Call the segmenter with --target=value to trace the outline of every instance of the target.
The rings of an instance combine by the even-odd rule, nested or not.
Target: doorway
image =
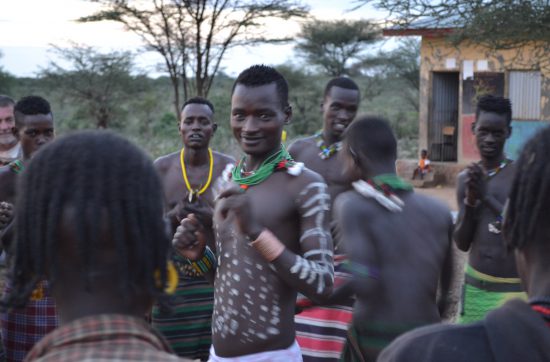
[[[459,72],[433,72],[432,93],[428,124],[428,133],[429,157],[432,161],[457,162],[458,128],[459,94]]]

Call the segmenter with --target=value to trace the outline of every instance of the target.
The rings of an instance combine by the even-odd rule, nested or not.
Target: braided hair
[[[116,257],[116,275],[112,276],[121,297],[137,292],[156,298],[161,296],[166,282],[166,263],[170,245],[163,219],[162,192],[161,184],[149,158],[133,144],[120,136],[106,131],[86,131],[65,136],[44,146],[35,156],[22,174],[17,194],[14,259],[12,278],[13,291],[3,302],[3,307],[15,307],[24,305],[38,282],[47,278],[51,286],[56,283],[60,260],[60,221],[68,208],[76,216],[69,221],[76,231],[71,241],[81,266],[75,273],[81,273],[82,280],[87,289],[91,291],[92,270],[97,270],[105,264],[104,257],[105,249],[112,250]],[[103,239],[100,234],[104,229],[109,237]]]
[[[506,242],[510,249],[521,249],[541,236],[550,234],[550,228],[547,221],[548,215],[547,208],[550,203],[550,164],[547,158],[550,153],[550,127],[546,127],[540,131],[525,145],[517,162],[516,174],[512,186],[509,199],[503,231]]]

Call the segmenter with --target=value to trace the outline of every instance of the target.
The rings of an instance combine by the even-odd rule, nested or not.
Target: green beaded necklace
[[[382,174],[372,178],[372,186],[376,188],[382,189],[386,192],[385,188],[388,187],[393,190],[403,190],[408,191],[413,190],[413,186],[409,183],[400,177],[395,174]]]
[[[295,165],[294,161],[283,145],[281,145],[280,150],[265,159],[257,170],[249,172],[243,170],[245,163],[245,156],[242,157],[232,172],[232,178],[235,183],[239,184],[241,188],[245,190],[250,186],[257,185],[265,180],[274,172],[282,169],[286,169]]]

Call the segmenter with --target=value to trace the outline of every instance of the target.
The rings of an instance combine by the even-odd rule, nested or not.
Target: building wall
[[[459,111],[458,140],[458,157],[457,162],[464,164],[479,158],[471,130],[471,125],[475,119],[475,96],[481,93],[496,92],[508,97],[509,72],[523,70],[540,71],[541,75],[540,104],[540,117],[536,119],[513,119],[512,127],[514,131],[506,147],[509,156],[514,157],[525,140],[543,125],[550,124],[550,55],[543,53],[540,47],[532,46],[527,46],[519,50],[511,50],[494,52],[477,45],[464,43],[459,46],[455,46],[446,42],[444,38],[423,37],[421,48],[420,87],[419,134],[420,149],[428,148],[428,120],[430,116],[429,111],[432,100],[432,72],[460,72],[459,91]],[[470,69],[474,77],[468,77]]]

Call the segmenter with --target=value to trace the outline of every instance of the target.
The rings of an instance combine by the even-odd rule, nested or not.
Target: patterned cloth
[[[175,264],[178,270],[179,278],[178,287],[167,303],[167,309],[155,304],[152,314],[152,325],[161,332],[177,355],[184,357],[206,361],[209,355],[209,348],[212,343],[211,332],[211,321],[213,310],[213,287],[204,277],[196,275],[196,271],[189,265],[179,263],[176,259]]]
[[[419,326],[420,325],[402,325],[380,324],[371,323],[368,325],[358,325],[352,324],[348,330],[346,342],[340,358],[340,362],[356,362],[375,361],[380,352],[399,336]]]
[[[25,361],[56,362],[95,361],[182,361],[172,353],[170,348],[164,339],[159,335],[142,319],[134,317],[116,314],[103,314],[78,319],[57,329],[48,335],[31,350]]]
[[[225,358],[217,356],[213,346],[211,348],[209,362],[303,362],[302,357],[300,352],[300,348],[295,341],[291,346],[285,349],[281,350],[268,351],[230,358]]]
[[[338,361],[345,342],[348,328],[352,318],[354,299],[350,297],[344,305],[338,305],[322,307],[317,307],[306,309],[295,316],[296,333],[296,337],[301,349],[304,361],[329,361],[333,362]],[[351,279],[351,275],[345,268],[345,257],[341,255],[337,255],[334,259],[335,265],[335,288]]]
[[[2,340],[6,361],[22,361],[29,350],[48,333],[55,329],[58,325],[58,320],[54,300],[50,295],[48,285],[46,281],[42,281],[37,286],[36,290],[41,291],[38,293],[33,293],[38,297],[30,299],[24,308],[15,309],[1,315],[2,325]],[[9,293],[11,288],[8,284],[6,288],[6,293]]]
[[[459,320],[460,323],[470,323],[484,319],[488,312],[501,306],[510,299],[517,298],[526,300],[527,296],[522,290],[519,278],[504,278],[496,277],[482,273],[467,265],[466,270],[465,282],[463,290],[463,296],[462,311]]]

